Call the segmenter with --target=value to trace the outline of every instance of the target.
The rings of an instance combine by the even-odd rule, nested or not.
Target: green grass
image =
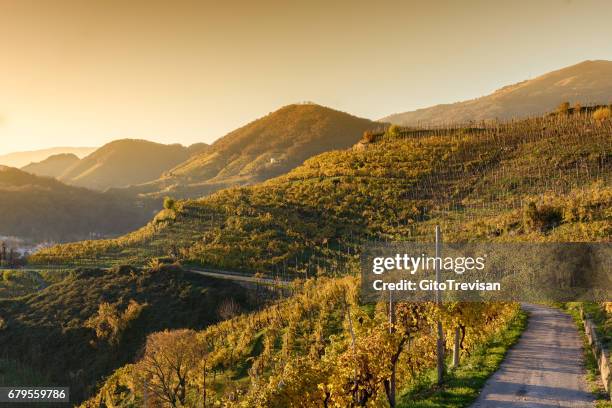
[[[436,370],[429,370],[409,389],[400,396],[398,406],[402,408],[431,408],[435,407],[454,408],[465,407],[469,405],[475,400],[486,381],[499,367],[510,347],[516,343],[527,325],[527,314],[520,310],[505,330],[503,330],[461,362],[459,367],[448,371],[443,385],[439,388],[436,384]]]
[[[49,385],[50,381],[39,373],[28,366],[17,361],[0,358],[0,386],[17,386],[15,385],[26,386]]]
[[[587,382],[591,392],[596,396],[596,408],[612,408],[612,403],[602,384],[598,364],[596,359],[586,337],[582,320],[580,313],[580,307],[583,307],[586,312],[591,315],[594,305],[590,303],[571,302],[559,306],[572,316],[583,339],[583,348],[585,360],[585,367],[587,374]]]

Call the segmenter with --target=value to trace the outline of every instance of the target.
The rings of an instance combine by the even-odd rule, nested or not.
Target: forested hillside
[[[66,185],[54,179],[36,176],[14,168],[0,166],[0,236],[16,236],[37,241],[64,241],[86,239],[93,235],[97,236],[118,235],[142,226],[150,219],[152,205],[138,204],[134,199],[118,193],[102,193]]]
[[[152,194],[168,194],[181,197],[198,197],[232,185],[247,184],[264,180],[283,174],[296,167],[308,158],[320,153],[336,149],[344,149],[354,144],[365,130],[380,126],[372,121],[314,104],[299,104],[284,107],[231,132],[213,143],[209,149],[193,157],[169,171],[159,180],[133,189],[138,192]]]

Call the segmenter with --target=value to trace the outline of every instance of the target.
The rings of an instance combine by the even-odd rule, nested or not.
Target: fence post
[[[456,326],[455,330],[454,337],[453,362],[453,367],[456,367],[455,368],[459,366],[460,354],[460,328]]]
[[[444,339],[442,321],[439,319],[437,323],[437,381],[438,385],[441,385],[443,381],[444,367]],[[440,248],[441,244],[440,228],[438,224],[435,229],[435,254],[436,260],[435,264],[436,280],[438,286],[435,295],[436,304],[440,312],[441,308],[442,302],[441,299],[441,294],[439,289],[439,285],[441,280],[440,262],[437,260],[441,258]]]

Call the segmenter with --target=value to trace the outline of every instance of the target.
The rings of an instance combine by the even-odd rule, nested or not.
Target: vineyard
[[[124,366],[108,379],[98,395],[83,405],[88,407],[109,406],[143,406],[145,397],[149,403],[177,406],[201,406],[205,398],[207,406],[281,407],[384,406],[391,369],[395,367],[399,388],[404,388],[426,368],[435,364],[435,336],[431,330],[436,319],[442,319],[446,327],[462,326],[461,350],[469,354],[478,344],[505,327],[518,311],[518,305],[497,303],[448,304],[440,311],[432,304],[399,304],[395,306],[396,322],[390,326],[386,305],[359,306],[356,279],[347,277],[307,282],[299,294],[259,312],[225,321],[200,332],[188,331],[158,333],[158,337],[149,339],[143,359],[135,364]],[[445,338],[453,339],[450,331]],[[169,391],[177,384],[176,392]]]
[[[115,371],[84,406],[140,406],[144,403],[171,406],[311,407],[392,406],[394,386],[399,394],[412,386],[435,365],[435,322],[442,321],[447,352],[458,346],[460,363],[517,319],[520,313],[516,304],[492,303],[449,303],[440,308],[430,303],[361,304],[358,292],[359,247],[367,241],[432,241],[434,226],[441,225],[445,242],[490,241],[566,242],[577,241],[608,241],[612,233],[611,188],[612,122],[578,114],[549,116],[520,121],[457,128],[413,129],[392,127],[383,132],[367,134],[353,149],[325,153],[310,159],[286,175],[258,185],[227,189],[201,199],[175,201],[144,228],[116,239],[65,244],[39,251],[28,260],[34,266],[105,266],[124,264],[143,266],[143,271],[167,262],[260,274],[286,279],[296,278],[293,295],[252,313],[239,315],[199,331],[188,328],[149,335],[142,358]]]
[[[594,121],[589,115],[578,116],[554,116],[480,127],[428,130],[392,129],[368,142],[364,140],[351,150],[329,152],[312,158],[288,174],[259,185],[224,190],[200,200],[177,201],[173,208],[164,210],[146,226],[121,238],[62,245],[40,251],[29,259],[32,264],[50,265],[99,266],[118,263],[145,264],[153,257],[164,257],[214,268],[263,273],[275,276],[344,275],[344,265],[355,259],[361,245],[367,241],[433,240],[433,226],[440,224],[448,241],[501,240],[598,241],[611,235],[605,205],[611,201],[610,174],[612,147],[612,121]]]

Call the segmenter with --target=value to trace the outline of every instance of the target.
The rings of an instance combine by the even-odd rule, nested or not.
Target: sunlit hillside
[[[308,158],[320,153],[336,149],[343,149],[353,145],[364,131],[380,125],[371,121],[315,104],[307,103],[286,106],[231,132],[213,143],[209,149],[166,172],[160,180],[137,187],[131,190],[146,194],[163,195],[167,194],[179,197],[198,197],[229,186],[254,183],[283,174],[299,165]]]
[[[385,134],[369,136],[352,149],[327,153],[314,157],[286,175],[256,186],[224,190],[201,200],[180,201],[162,212],[144,228],[118,239],[64,245],[41,251],[32,258],[33,263],[70,263],[85,264],[128,262],[144,263],[150,258],[175,253],[177,259],[215,267],[275,274],[288,271],[311,276],[318,271],[338,272],[338,265],[354,255],[364,240],[391,240],[430,239],[434,224],[441,223],[448,239],[457,240],[491,239],[498,240],[601,240],[610,236],[609,216],[604,205],[610,200],[611,123],[597,121],[586,115],[570,117],[554,116],[486,127],[417,131],[392,127]],[[537,207],[536,220],[526,221],[524,216],[531,203]]]
[[[382,121],[405,125],[429,125],[455,123],[467,123],[471,121],[516,119],[539,115],[552,110],[563,101],[569,102],[572,106],[576,104],[587,105],[612,103],[612,61],[602,60],[584,61],[584,62],[547,73],[538,77],[503,87],[488,95],[474,99],[455,103],[438,105],[409,112],[399,113],[384,117]]]

